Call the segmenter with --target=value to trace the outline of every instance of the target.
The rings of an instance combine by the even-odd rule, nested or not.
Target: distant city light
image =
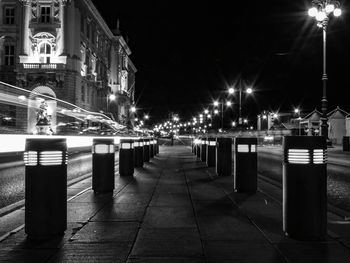
[[[234,87],[233,89],[232,87],[228,89],[229,94],[233,94],[235,92]]]
[[[218,101],[214,101],[214,103],[213,103],[216,108],[219,104],[219,102]]]

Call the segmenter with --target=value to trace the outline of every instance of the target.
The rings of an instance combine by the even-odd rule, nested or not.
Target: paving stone
[[[129,203],[115,203],[111,204],[108,204],[94,216],[91,221],[105,221],[103,222],[112,221],[141,221],[145,212],[147,204],[138,203],[130,205]]]
[[[137,233],[139,227],[139,223],[135,222],[90,222],[86,225],[74,235],[72,239],[74,242],[85,243],[94,243],[101,242],[99,243],[108,242],[124,242],[133,241]]]
[[[282,243],[278,244],[279,250],[292,262],[329,263],[346,263],[350,262],[350,250],[344,246],[338,243],[334,242],[300,242],[296,243]]]
[[[5,249],[0,249],[0,260],[1,262],[12,263],[31,263],[35,262],[36,263],[47,262],[47,260],[58,250],[50,249],[40,249],[42,250],[34,249],[13,249],[9,250]]]
[[[78,202],[87,203],[99,203],[103,204],[108,203],[113,201],[113,197],[114,193],[113,192],[103,193],[94,193],[94,191],[92,190],[90,190],[69,201],[69,202],[74,203]]]
[[[126,192],[122,191],[122,192],[115,196],[113,203],[118,203],[137,204],[147,204],[150,202],[152,195],[153,192],[146,193],[142,192],[143,193],[133,192]]]
[[[58,252],[49,262],[52,263],[60,262],[75,263],[73,262],[80,263],[85,262],[89,263],[96,262],[105,262],[122,263],[126,262],[132,243],[128,242],[124,242],[122,243],[95,243],[83,244],[69,243]]]
[[[161,228],[177,228],[190,227],[188,228],[196,227],[196,223],[194,217],[192,207],[149,207],[146,212],[145,218],[143,223],[148,227]]]
[[[101,204],[97,203],[82,203],[80,202],[76,203],[68,202],[67,207],[67,221],[70,222],[84,222],[88,220],[96,214],[96,212],[102,208]]]
[[[131,254],[133,256],[145,256],[168,257],[177,256],[181,257],[192,256],[199,256],[203,255],[201,244],[197,228],[141,228],[135,244]]]
[[[205,240],[253,240],[265,240],[264,236],[256,227],[252,225],[248,219],[241,216],[227,216],[221,215],[219,216],[213,216],[199,217],[198,220],[199,227],[202,239]]]
[[[155,195],[163,193],[183,194],[188,194],[187,184],[186,186],[185,184],[180,186],[180,185],[169,184],[159,183],[155,191]]]
[[[204,241],[204,246],[207,262],[212,263],[210,262],[216,263],[220,262],[227,263],[237,262],[242,263],[281,263],[286,262],[275,249],[271,245],[266,242],[262,242],[222,241]],[[308,260],[303,262],[309,262]]]
[[[157,194],[153,196],[151,201],[149,206],[192,206],[192,204],[189,196],[188,193],[184,194],[163,193],[162,193],[161,194]]]

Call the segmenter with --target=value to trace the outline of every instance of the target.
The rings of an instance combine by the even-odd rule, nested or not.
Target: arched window
[[[40,63],[50,63],[51,53],[51,45],[45,42],[41,44],[39,48],[39,59]]]

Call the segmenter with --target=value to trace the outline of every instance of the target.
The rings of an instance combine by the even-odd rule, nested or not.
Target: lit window
[[[5,24],[9,25],[13,25],[15,22],[15,8],[13,7],[5,7]]]
[[[40,22],[43,23],[50,23],[51,19],[51,7],[49,6],[41,6],[40,11]]]
[[[40,63],[50,63],[51,53],[51,47],[47,42],[46,44],[45,42],[40,45],[39,54],[40,58],[39,59]]]
[[[14,64],[14,45],[10,44],[11,45],[5,45],[5,51],[4,58],[6,59],[4,59],[6,67],[7,66],[13,66]]]

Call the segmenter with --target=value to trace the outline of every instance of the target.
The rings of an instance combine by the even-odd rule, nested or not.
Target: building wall
[[[133,103],[133,93],[128,93],[128,63],[131,52],[122,36],[113,34],[90,0],[55,0],[50,1],[30,0],[21,1],[15,0],[1,0],[0,5],[0,80],[26,89],[30,91],[39,85],[47,85],[56,95],[58,99],[64,100],[90,111],[107,111],[107,97],[112,93],[121,98],[112,103],[123,103],[109,108],[117,121],[121,122],[119,108],[123,109]],[[14,65],[5,65],[5,46],[9,43],[14,44]],[[9,26],[4,22],[4,8],[15,7],[15,22]],[[49,7],[49,18],[40,16],[44,6]],[[134,82],[134,73],[137,69],[133,66],[132,82]],[[49,19],[49,23],[42,23],[43,19]],[[49,55],[42,54],[42,50],[48,51]],[[22,127],[22,123],[17,124]]]

